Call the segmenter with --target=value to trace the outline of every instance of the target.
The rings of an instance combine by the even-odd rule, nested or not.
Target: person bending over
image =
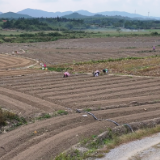
[[[97,71],[93,72],[93,76],[96,77],[98,77],[100,73],[99,70],[95,70]]]
[[[108,73],[108,69],[103,69],[103,73],[106,74]]]
[[[64,77],[69,77],[70,76],[69,72],[64,72],[64,76],[62,77],[66,78]]]

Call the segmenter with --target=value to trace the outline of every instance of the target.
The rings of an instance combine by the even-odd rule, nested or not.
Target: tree
[[[120,35],[121,30],[122,32],[121,28],[117,28],[116,30]]]

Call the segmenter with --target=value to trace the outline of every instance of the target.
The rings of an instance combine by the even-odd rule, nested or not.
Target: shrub
[[[12,120],[16,121],[15,126],[19,126],[20,125],[28,123],[27,122],[25,118],[21,117],[20,117],[17,115],[13,113],[6,110],[3,111],[0,107],[0,126],[3,125],[7,124],[6,123],[6,120],[12,121]]]
[[[158,35],[158,32],[151,32],[151,35]]]
[[[5,120],[2,109],[0,107],[0,125],[4,125],[5,124]]]

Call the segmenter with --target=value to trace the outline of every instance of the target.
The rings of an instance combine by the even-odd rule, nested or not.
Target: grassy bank
[[[74,62],[70,64],[55,65],[51,66],[48,68],[50,71],[54,70],[60,72],[69,70],[68,71],[73,74],[76,73],[91,73],[96,70],[98,69],[102,74],[102,70],[106,68],[109,69],[109,73],[118,74],[128,74],[132,75],[151,76],[159,76],[160,72],[159,68],[160,66],[160,56],[158,55],[154,55],[156,56],[142,57],[129,57],[114,59],[110,58],[105,60],[94,60],[82,62]]]
[[[112,149],[122,144],[149,136],[150,136],[159,132],[160,132],[160,126],[157,126],[153,128],[147,128],[138,130],[133,133],[125,134],[121,136],[118,136],[114,134],[113,135],[111,131],[109,137],[109,138],[99,141],[94,140],[95,135],[88,139],[84,139],[84,140],[80,142],[81,146],[81,148],[83,147],[87,150],[83,152],[78,149],[73,149],[66,153],[63,153],[56,157],[55,160],[83,160],[89,157],[100,158],[102,157],[108,152]]]

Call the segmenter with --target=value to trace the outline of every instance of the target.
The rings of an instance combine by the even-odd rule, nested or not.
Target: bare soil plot
[[[7,54],[0,54],[0,77],[3,76],[9,76],[22,75],[34,73],[42,72],[42,71],[30,68],[31,67],[38,64],[37,62],[31,59],[19,57],[20,56],[15,56]]]
[[[91,112],[96,115],[100,119],[111,119],[121,124],[151,119],[159,117],[160,111],[160,106],[159,108],[160,100],[159,94],[160,78],[138,77],[108,76],[93,77],[90,75],[77,75],[67,78],[62,78],[62,74],[48,73],[33,75],[28,75],[21,77],[4,77],[0,79],[0,104],[5,108],[19,112],[23,115],[32,117],[40,113],[49,113],[58,110],[69,110],[69,115],[56,117],[26,125],[0,136],[0,141],[2,142],[0,145],[0,156],[2,160],[17,159],[25,159],[29,160],[34,159],[49,159],[56,156],[56,155],[80,141],[85,137],[97,134],[105,130],[109,127],[111,128],[115,127],[115,124],[105,121],[97,121],[91,116],[83,117],[84,113],[76,113],[76,109],[80,109],[84,110],[91,109]]]
[[[118,38],[113,37],[109,38],[100,38],[78,39],[74,39],[60,40],[52,42],[44,42],[28,44],[1,44],[0,47],[0,51],[4,53],[13,53],[13,51],[19,51],[19,55],[36,59],[42,62],[47,63],[47,65],[53,64],[70,63],[82,61],[102,59],[115,58],[125,57],[129,56],[136,57],[141,57],[159,54],[160,53],[160,49],[158,45],[160,45],[160,38],[158,37],[120,37]],[[152,52],[152,47],[153,45],[157,46],[156,49],[156,52]],[[26,52],[24,52],[20,51],[22,50]]]

